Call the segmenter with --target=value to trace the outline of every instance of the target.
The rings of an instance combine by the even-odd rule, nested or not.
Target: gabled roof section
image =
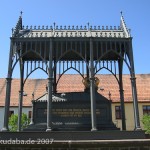
[[[52,95],[52,102],[63,102],[68,101],[64,98],[63,97],[61,93],[61,95],[59,94],[54,94],[56,95]],[[48,93],[46,93],[37,99],[32,102],[47,102],[48,98]]]
[[[121,13],[121,18],[120,23],[121,31],[122,29],[124,33],[127,38],[131,37],[130,32],[129,34],[129,30],[126,25],[122,12]]]
[[[12,34],[12,37],[18,37],[19,35],[20,30],[22,30],[22,16],[23,15],[19,16],[19,18],[15,28]]]

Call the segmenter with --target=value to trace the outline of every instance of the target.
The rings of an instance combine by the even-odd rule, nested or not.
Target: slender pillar
[[[21,130],[21,126],[23,125],[21,125],[22,111],[23,96],[23,88],[24,84],[23,86],[24,74],[24,61],[23,63],[21,59],[20,66],[20,75],[21,73],[20,80],[20,85],[19,98],[18,113],[18,132],[22,131]]]
[[[2,131],[6,132],[4,131],[9,131],[8,125],[9,117],[9,111],[10,101],[11,87],[11,82],[12,78],[6,78],[6,94],[4,112],[4,124],[2,130]]]
[[[134,111],[135,125],[135,130],[141,130],[139,116],[138,102],[137,97],[136,82],[136,78],[132,75],[130,79],[131,79],[132,91],[133,103]]]
[[[12,73],[12,61],[13,49],[12,49],[13,47],[12,40],[11,43],[9,57],[8,72],[6,80],[6,94],[5,101],[5,105],[4,110],[5,108],[4,113],[4,122],[3,127],[1,131],[5,131],[3,132],[8,131],[9,131],[8,125],[9,115],[10,100],[11,90]]]
[[[122,72],[123,60],[119,60],[118,62],[119,68],[119,87],[120,91],[119,89],[120,95],[121,109],[122,124],[122,130],[126,130],[126,123],[125,112],[124,97],[123,83],[122,80]]]
[[[96,109],[95,94],[95,88],[94,81],[95,83],[94,73],[94,69],[93,54],[93,42],[91,38],[90,39],[90,70],[89,68],[90,76],[90,90],[91,104],[91,119],[92,127],[91,131],[95,131],[97,130],[96,123]]]
[[[56,93],[57,92],[56,79],[56,71],[57,69],[56,60],[54,60],[54,67],[55,65],[54,72],[54,76],[53,89],[53,93]]]
[[[124,98],[124,91],[121,87],[119,91],[120,92],[120,96],[121,106],[121,110],[122,124],[122,130],[126,130],[126,122],[125,111]]]
[[[133,51],[132,46],[132,40],[131,38],[129,45],[129,56],[131,68],[130,72],[131,76],[131,85],[132,91],[133,103],[134,115],[135,129],[136,130],[141,130],[139,116],[138,101],[137,95],[136,82],[134,67]]]
[[[87,78],[89,78],[89,70],[88,66],[86,66]],[[90,63],[88,62],[87,60],[88,64]]]
[[[48,93],[47,108],[47,130],[46,131],[48,132],[52,130],[52,91],[53,81],[53,77],[52,62],[52,39],[50,39],[50,43],[49,58],[49,71],[48,86]]]
[[[23,95],[23,91],[21,89],[19,92],[19,99],[18,112],[18,127],[17,131],[20,132],[21,130],[21,125],[22,111],[22,107]]]

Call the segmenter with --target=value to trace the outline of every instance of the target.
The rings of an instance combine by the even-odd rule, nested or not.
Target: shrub
[[[9,119],[9,130],[13,132],[17,131],[18,127],[18,115],[16,114],[12,114],[10,118]],[[22,113],[21,126],[21,130],[27,127],[29,123],[29,120],[26,114],[24,113]]]
[[[145,129],[147,134],[150,134],[150,115],[146,114],[145,114],[142,119],[142,123],[144,124],[144,129]]]

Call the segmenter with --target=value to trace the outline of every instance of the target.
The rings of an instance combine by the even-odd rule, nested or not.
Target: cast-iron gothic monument
[[[85,91],[83,92],[81,97],[89,99],[88,108],[83,107],[82,109],[90,109],[90,114],[85,121],[81,122],[83,124],[82,128],[84,128],[84,124],[87,120],[90,125],[91,131],[95,131],[101,129],[101,120],[98,120],[97,115],[101,109],[97,111],[97,105],[101,106],[101,101],[99,104],[97,99],[99,96],[96,92],[96,88],[99,81],[95,76],[101,69],[105,68],[113,74],[119,85],[121,109],[122,111],[122,129],[126,130],[124,102],[124,96],[122,78],[123,65],[126,64],[129,70],[131,77],[131,84],[133,99],[133,103],[135,126],[135,130],[139,130],[140,128],[138,107],[136,85],[136,81],[134,69],[134,65],[132,43],[132,38],[129,31],[126,26],[123,16],[121,13],[120,27],[91,26],[88,22],[87,26],[58,26],[54,23],[52,26],[40,27],[33,26],[27,27],[29,26],[24,27],[22,23],[22,16],[20,16],[16,27],[12,31],[10,46],[9,62],[7,80],[6,92],[4,124],[2,131],[8,131],[8,116],[10,104],[10,99],[12,75],[14,69],[19,62],[20,67],[20,87],[18,103],[19,103],[18,131],[21,131],[21,119],[23,98],[24,86],[26,80],[35,70],[40,69],[44,71],[48,76],[47,81],[48,79],[47,92],[48,96],[46,104],[47,109],[46,112],[46,131],[53,131],[53,112],[52,114],[53,105],[52,101],[54,97],[59,99],[62,95],[61,93],[57,93],[57,85],[62,75],[71,68],[76,70],[83,78],[83,83],[85,86]],[[75,93],[72,93],[72,96],[75,96],[72,103],[74,103],[77,97]],[[81,105],[86,106],[83,100],[81,99]],[[109,118],[108,125],[113,121]],[[108,106],[107,109],[110,108],[110,104],[104,104]],[[107,112],[109,117],[111,117],[111,113]],[[82,120],[82,116],[77,120],[78,121]]]

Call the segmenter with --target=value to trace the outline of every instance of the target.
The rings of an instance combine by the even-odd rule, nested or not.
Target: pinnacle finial
[[[88,21],[87,26],[88,24],[88,29],[89,31],[89,27],[90,23]]]
[[[53,25],[54,23],[54,30],[55,28],[56,23],[54,21]]]

